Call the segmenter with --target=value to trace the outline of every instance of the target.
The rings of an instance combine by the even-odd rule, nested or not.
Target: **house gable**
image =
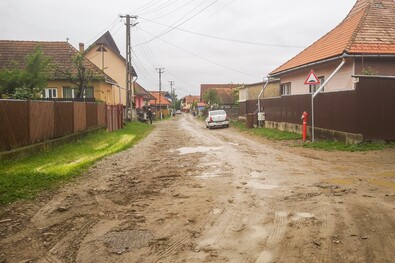
[[[270,73],[271,76],[277,76],[281,74],[310,64],[340,57],[345,54],[350,55],[381,55],[383,54],[395,56],[395,2],[392,0],[358,0],[346,18],[335,28],[297,55]]]

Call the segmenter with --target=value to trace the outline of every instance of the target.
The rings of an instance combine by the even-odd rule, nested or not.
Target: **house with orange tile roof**
[[[163,116],[167,116],[170,115],[171,101],[169,98],[171,96],[165,91],[160,91],[162,92],[156,91],[149,91],[150,93],[154,98],[154,99],[149,101],[149,105],[150,107],[155,109],[155,113],[158,119],[159,117],[159,113],[161,112]]]
[[[355,5],[346,17],[339,25],[294,57],[282,65],[271,72],[269,76],[281,79],[281,95],[290,95],[311,93],[319,88],[319,85],[304,85],[305,81],[311,69],[313,69],[321,83],[325,82],[331,74],[344,59],[345,63],[333,78],[324,88],[323,92],[328,92],[350,90],[355,88],[355,82],[354,75],[376,75],[395,76],[395,2],[392,0],[357,0]]]
[[[195,96],[190,95],[183,97],[181,100],[181,106],[183,111],[188,112],[191,110],[194,103],[199,103],[200,101],[200,96]]]
[[[309,115],[307,121],[308,127],[308,136],[314,141],[315,136],[322,139],[333,139],[353,143],[363,141],[386,140],[395,140],[395,105],[393,101],[395,94],[395,32],[395,0],[357,0],[355,4],[344,20],[340,24],[297,55],[274,70],[269,75],[269,79],[273,77],[280,79],[280,97],[263,99],[264,111],[266,115],[265,127],[298,132],[302,132],[301,115],[305,110]],[[320,83],[314,84],[309,84],[307,78],[312,69]]]
[[[220,107],[225,108],[231,108],[237,106],[237,101],[238,99],[236,95],[237,95],[237,88],[241,85],[237,84],[201,84],[200,93],[200,98],[201,102],[208,103],[207,101],[204,101],[204,95],[210,90],[215,90],[217,93],[220,99]]]
[[[69,81],[64,73],[68,71],[73,75],[77,75],[77,69],[72,60],[74,56],[78,54],[79,51],[75,49],[72,45],[67,42],[53,42],[31,41],[20,41],[0,40],[0,69],[9,68],[15,61],[21,69],[25,67],[25,59],[29,54],[33,53],[36,47],[40,46],[44,56],[50,58],[52,67],[49,73],[50,77],[47,83],[47,87],[44,91],[43,98],[73,98],[75,85]],[[118,104],[114,97],[114,93],[117,83],[109,76],[102,71],[85,57],[83,64],[85,68],[92,72],[93,78],[90,84],[91,86],[87,87],[85,97],[87,99],[93,98],[97,100],[106,102],[108,104]]]
[[[134,93],[135,99],[134,97],[135,108],[137,109],[141,109],[145,106],[148,106],[150,101],[156,99],[153,95],[141,86],[138,82],[134,82]]]

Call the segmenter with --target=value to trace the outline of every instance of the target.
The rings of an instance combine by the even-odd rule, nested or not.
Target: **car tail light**
[[[213,122],[213,118],[211,116],[210,118],[210,122]]]
[[[228,115],[227,114],[225,120],[228,121],[229,121]]]

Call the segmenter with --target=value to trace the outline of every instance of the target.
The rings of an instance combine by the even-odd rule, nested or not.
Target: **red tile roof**
[[[200,96],[196,96],[188,95],[189,96],[185,96],[183,101],[185,102],[183,103],[190,104],[191,104],[195,102],[200,102]]]
[[[159,93],[159,91],[150,91],[151,95],[156,98],[154,100],[149,100],[150,105],[159,105],[159,102],[161,106],[165,105],[170,105],[170,101],[165,97],[164,96],[164,92]],[[160,103],[159,101],[160,99]]]
[[[395,4],[394,0],[358,0],[347,16],[338,26],[307,48],[290,60],[270,73],[272,76],[282,72],[293,69],[297,67],[335,57],[340,56],[345,53],[348,54],[386,54],[395,55]]]
[[[26,57],[35,51],[36,46],[40,46],[44,56],[51,59],[51,64],[55,66],[51,68],[50,77],[57,80],[66,79],[64,74],[60,73],[69,70],[71,74],[77,74],[77,70],[72,60],[72,57],[79,53],[72,45],[67,42],[56,42],[22,41],[18,41],[0,40],[0,69],[5,68],[9,68],[13,62],[17,62],[20,68],[25,68]],[[115,82],[88,59],[84,59],[83,64],[86,68],[92,71],[95,78],[105,78],[113,82]]]

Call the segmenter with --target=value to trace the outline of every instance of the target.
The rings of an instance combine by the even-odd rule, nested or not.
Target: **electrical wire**
[[[248,76],[256,78],[260,78],[261,77],[257,76],[244,72],[237,70],[227,66],[211,60],[203,57],[199,55],[187,50],[172,43],[159,37],[158,38],[158,39],[174,47],[183,51],[184,52],[201,59],[210,63],[218,66],[229,70],[235,72]],[[152,35],[152,34],[140,28],[140,30],[150,35]]]
[[[215,0],[207,6],[205,7],[201,10],[187,19],[178,24],[177,23],[184,18],[190,14],[191,12],[179,19],[174,23],[173,22],[172,28],[162,31],[162,32],[155,36],[151,39],[144,43],[138,44],[140,45],[148,43],[170,32],[182,25],[189,21],[193,18],[195,17],[206,10],[217,2],[219,0]],[[207,1],[205,0],[198,5],[198,7]]]
[[[117,21],[118,21],[119,17],[117,17],[109,26],[105,27],[106,28],[99,33],[93,37],[88,41],[84,42],[88,44],[89,44],[94,40],[95,40],[100,36],[102,35],[111,28],[111,29],[115,26]]]
[[[286,48],[304,48],[304,46],[288,45],[271,44],[267,43],[251,42],[253,41],[238,40],[220,37],[201,33],[188,30],[163,24],[143,17],[139,18],[149,22],[176,30],[204,37],[219,40],[231,42],[235,43],[252,45],[259,46],[269,47]]]
[[[158,6],[153,9],[152,9],[148,11],[139,13],[139,17],[141,15],[145,15],[157,12],[158,11],[160,11],[173,4],[178,1],[180,0],[172,0],[168,1],[168,2]]]

